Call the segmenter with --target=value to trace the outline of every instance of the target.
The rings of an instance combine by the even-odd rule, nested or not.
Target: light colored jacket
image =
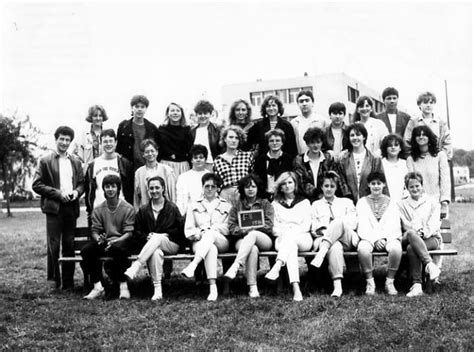
[[[228,224],[227,224],[231,208],[231,204],[221,197],[218,197],[219,202],[213,212],[209,213],[203,203],[205,198],[201,198],[197,201],[192,203],[192,205],[188,207],[185,224],[185,235],[187,239],[200,233],[201,230],[211,229],[216,231],[227,237],[229,233]]]
[[[435,237],[441,241],[440,229],[441,225],[440,214],[440,203],[433,198],[423,193],[419,200],[415,200],[410,197],[405,199],[398,203],[403,227],[405,231],[412,230],[414,231],[423,230],[423,238]]]

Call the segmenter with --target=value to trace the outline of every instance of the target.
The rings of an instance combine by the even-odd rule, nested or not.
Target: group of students
[[[346,107],[341,103],[330,104],[328,119],[313,114],[314,97],[311,91],[301,91],[296,98],[302,114],[289,122],[283,119],[283,105],[277,96],[268,96],[261,105],[262,120],[251,121],[251,106],[242,99],[231,106],[228,126],[219,128],[209,121],[214,107],[207,101],[200,101],[194,108],[199,124],[192,128],[187,126],[183,109],[173,102],[166,109],[166,121],[158,128],[144,117],[149,101],[143,96],[134,96],[131,102],[132,118],[121,122],[117,131],[101,128],[107,116],[102,106],[92,106],[86,120],[91,123],[90,129],[73,143],[74,131],[64,125],[55,132],[57,151],[41,160],[32,188],[42,196],[42,209],[47,215],[48,255],[48,279],[60,284],[58,258],[60,234],[64,255],[71,255],[70,225],[75,225],[77,200],[84,191],[93,241],[82,250],[83,266],[95,287],[85,298],[94,299],[104,294],[100,256],[106,254],[114,258],[109,275],[120,284],[120,298],[130,298],[127,281],[134,278],[141,267],[147,264],[155,289],[153,300],[162,299],[161,285],[164,254],[174,254],[189,244],[196,256],[181,274],[192,278],[199,264],[203,261],[210,287],[209,300],[217,300],[217,253],[237,250],[237,257],[231,265],[225,265],[225,277],[231,281],[244,264],[250,297],[259,297],[256,276],[259,250],[278,250],[277,260],[265,277],[269,280],[277,280],[281,267],[286,266],[296,302],[303,298],[299,286],[298,251],[317,251],[311,265],[319,268],[326,257],[334,284],[333,297],[342,296],[343,252],[357,249],[361,270],[366,279],[366,294],[374,294],[372,251],[388,251],[388,271],[385,288],[390,295],[397,294],[393,281],[401,260],[402,246],[407,246],[413,285],[407,296],[422,295],[421,279],[422,263],[433,280],[439,276],[440,270],[430,257],[427,250],[441,247],[440,218],[447,215],[450,186],[448,160],[451,150],[449,131],[445,123],[433,114],[434,95],[428,92],[420,95],[417,102],[423,115],[415,120],[397,110],[398,90],[388,87],[382,94],[387,111],[375,117],[372,98],[365,96],[359,97],[351,125],[345,126]],[[240,228],[238,220],[240,211],[263,209],[264,223],[256,228]],[[73,269],[66,264],[63,273],[63,287],[71,286]],[[138,258],[128,269],[127,256],[134,251],[140,251]]]

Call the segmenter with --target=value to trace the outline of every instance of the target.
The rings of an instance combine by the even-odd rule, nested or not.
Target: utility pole
[[[455,190],[453,166],[453,160],[450,160],[449,163],[450,170],[451,186],[451,202],[455,202]],[[446,108],[447,112],[447,120],[448,128],[451,129],[450,124],[449,106],[448,99],[448,94],[447,81],[446,79],[444,80],[445,86]]]

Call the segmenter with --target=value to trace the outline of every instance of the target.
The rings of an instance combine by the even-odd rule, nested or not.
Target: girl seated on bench
[[[220,177],[216,174],[212,173],[207,173],[202,177],[203,193],[203,197],[197,201],[192,203],[188,208],[185,223],[185,235],[188,240],[192,241],[192,248],[195,255],[193,261],[182,271],[182,275],[189,278],[193,277],[198,264],[203,260],[210,287],[210,293],[207,299],[209,301],[215,301],[218,296],[217,286],[216,285],[218,252],[226,252],[229,248],[229,242],[227,238],[229,231],[227,225],[228,218],[231,206],[229,202],[219,196],[218,191],[222,184]]]
[[[440,216],[440,203],[433,198],[425,194],[423,188],[423,178],[421,174],[416,172],[410,172],[405,177],[405,185],[409,193],[409,198],[403,199],[399,205],[402,222],[405,231],[403,238],[408,241],[407,254],[409,261],[409,269],[413,284],[406,296],[411,297],[419,296],[423,294],[422,285],[422,264],[431,281],[437,279],[440,273],[438,266],[433,262],[428,250],[432,250],[439,249],[442,242],[440,230],[441,223]]]
[[[298,251],[307,251],[311,250],[313,243],[312,237],[310,233],[311,223],[311,207],[309,200],[298,194],[298,183],[296,174],[293,172],[283,172],[278,178],[276,182],[273,206],[275,214],[273,233],[276,238],[275,244],[275,248],[278,252],[277,258],[275,263],[271,270],[266,274],[265,278],[272,281],[276,280],[279,276],[280,270],[282,266],[287,265],[290,283],[293,289],[293,301],[300,301],[304,299],[300,290],[299,281]]]
[[[366,281],[366,295],[375,295],[375,282],[373,276],[373,269],[372,254],[374,250],[379,252],[384,251],[388,252],[388,270],[385,285],[386,292],[390,295],[397,295],[397,291],[394,286],[394,279],[399,267],[402,255],[401,236],[400,215],[396,203],[387,196],[382,193],[386,185],[386,180],[384,174],[380,172],[371,172],[368,176],[367,180],[370,191],[369,195],[362,198],[358,201],[356,207],[358,222],[358,227],[357,232],[360,239],[357,250],[359,263],[362,273],[365,277]]]
[[[259,255],[259,250],[267,251],[271,249],[273,244],[271,236],[273,227],[274,215],[273,207],[268,200],[260,197],[263,192],[261,180],[255,174],[250,174],[240,179],[238,185],[238,190],[240,195],[239,200],[232,208],[230,213],[228,226],[229,226],[230,235],[237,239],[235,248],[238,252],[235,260],[229,269],[225,274],[225,278],[232,280],[235,278],[239,268],[245,263],[247,284],[249,287],[249,297],[254,298],[260,297],[257,286],[257,270]],[[263,210],[264,219],[264,224],[258,227],[242,229],[239,225],[239,213],[242,211],[255,210]]]

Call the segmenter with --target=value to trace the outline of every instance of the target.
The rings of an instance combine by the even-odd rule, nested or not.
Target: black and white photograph
[[[471,1],[367,1],[243,0],[112,1],[106,0],[26,1],[1,0],[0,5],[0,350],[162,350],[473,351],[474,231],[473,8]]]

